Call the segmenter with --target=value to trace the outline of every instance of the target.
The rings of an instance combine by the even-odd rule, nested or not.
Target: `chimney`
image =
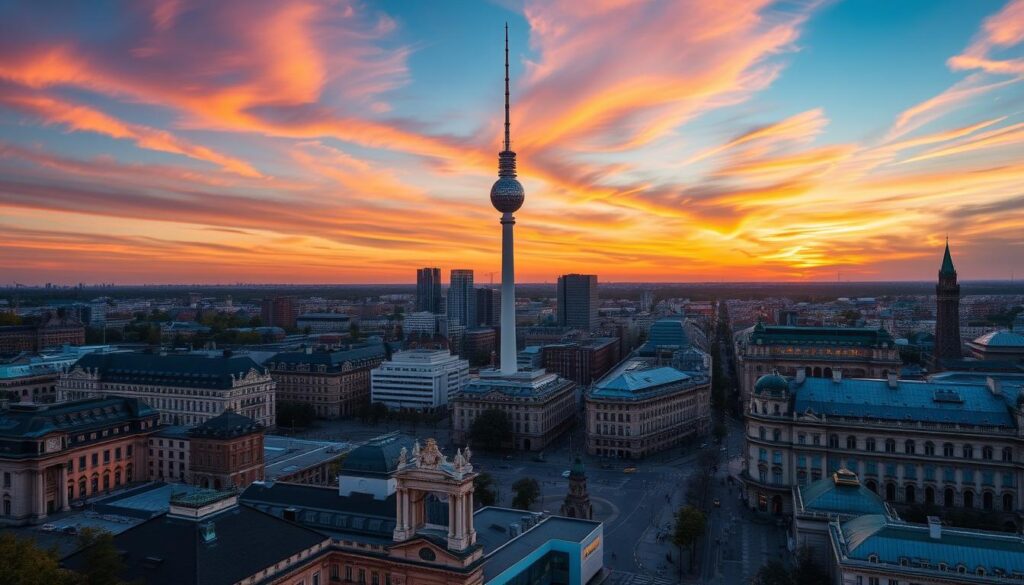
[[[795,379],[796,384],[801,384],[805,381],[806,377],[806,371],[803,367],[797,369]]]
[[[934,540],[940,540],[942,535],[941,520],[936,516],[928,516],[927,520],[929,532],[929,537]]]
[[[842,375],[841,370],[840,368],[835,368],[832,372],[832,379],[834,383],[840,383],[842,379]]]
[[[887,384],[890,389],[896,389],[898,386],[898,374],[890,371],[887,375]]]

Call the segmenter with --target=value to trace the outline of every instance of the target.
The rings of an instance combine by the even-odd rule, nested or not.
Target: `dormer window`
[[[868,562],[873,563],[878,563],[879,559],[878,555],[874,554],[872,554],[868,556]]]

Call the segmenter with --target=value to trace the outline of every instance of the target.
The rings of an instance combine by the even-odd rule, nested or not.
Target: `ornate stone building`
[[[1024,479],[1024,393],[1019,385],[1003,384],[991,377],[986,384],[950,381],[905,381],[892,374],[886,379],[846,379],[838,372],[833,379],[807,378],[800,370],[792,380],[773,373],[758,379],[748,405],[746,421],[746,449],[743,478],[750,507],[778,514],[791,512],[791,488],[819,480],[844,467],[853,472],[864,486],[895,506],[922,504],[974,510],[994,516],[1007,525],[1019,526],[1023,507],[1019,487]]]
[[[267,370],[246,356],[233,356],[226,351],[223,357],[210,357],[198,354],[168,355],[149,353],[117,353],[85,355],[61,376],[57,389],[58,401],[105,396],[120,396],[142,399],[160,413],[160,423],[191,426],[202,423],[228,410],[244,415],[269,428],[275,425],[275,384]]]
[[[253,482],[264,479],[264,427],[247,417],[228,411],[190,429],[189,436],[190,482],[205,488],[222,489],[243,489]]]
[[[783,375],[794,376],[801,370],[807,378],[831,378],[836,370],[841,370],[845,378],[885,378],[890,372],[898,372],[902,364],[895,341],[885,329],[832,327],[770,326],[759,322],[754,328],[735,336],[738,378],[743,404],[748,403],[753,385],[760,377],[776,371]]]
[[[265,362],[276,385],[276,400],[312,404],[318,417],[325,418],[353,417],[360,407],[370,402],[371,378],[370,371],[385,360],[387,353],[383,344],[375,344],[339,351],[308,351],[279,353]]]
[[[957,274],[953,264],[947,240],[942,264],[938,273],[938,282],[936,286],[936,317],[935,346],[932,363],[936,369],[941,369],[943,362],[951,360],[959,360],[962,355],[959,318],[960,286],[957,281]]]
[[[4,405],[0,415],[0,524],[26,524],[43,522],[49,514],[69,509],[71,502],[122,487],[141,477],[146,478],[147,437],[155,431],[158,415],[155,411],[136,399],[111,397],[85,400],[60,404],[22,404]]]
[[[577,455],[570,470],[568,491],[560,510],[562,516],[591,520],[593,516],[593,510],[588,491],[584,464]]]

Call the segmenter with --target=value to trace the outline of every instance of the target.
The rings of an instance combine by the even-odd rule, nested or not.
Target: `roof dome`
[[[571,476],[585,476],[585,468],[581,458],[577,456],[574,461],[571,467],[570,472]]]
[[[996,330],[983,335],[973,340],[973,343],[990,348],[1017,348],[1024,347],[1024,335],[1012,331],[1004,330]]]
[[[754,388],[754,392],[758,394],[768,393],[773,394],[783,394],[789,391],[789,383],[786,378],[776,373],[765,375],[759,378],[755,384]]]
[[[491,188],[490,195],[490,200],[495,209],[504,213],[511,213],[520,209],[524,202],[525,198],[525,192],[523,187],[517,179],[513,177],[503,176],[498,179]]]

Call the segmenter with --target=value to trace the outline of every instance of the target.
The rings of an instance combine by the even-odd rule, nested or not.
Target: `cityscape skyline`
[[[293,2],[195,7],[173,2],[58,13],[25,4],[11,11],[0,78],[0,267],[9,282],[225,283],[412,283],[415,269],[428,265],[495,273],[500,242],[484,190],[500,140],[499,103],[500,22],[510,21],[513,106],[521,178],[532,200],[521,216],[518,282],[553,282],[560,273],[600,273],[603,282],[929,281],[947,233],[957,253],[961,281],[1010,278],[1022,269],[1020,158],[1024,136],[1020,120],[1024,2],[910,2],[882,9],[839,3],[778,4],[753,0],[710,11],[700,3],[608,4],[582,14],[570,4],[530,2],[517,6],[456,3],[440,7]]]

